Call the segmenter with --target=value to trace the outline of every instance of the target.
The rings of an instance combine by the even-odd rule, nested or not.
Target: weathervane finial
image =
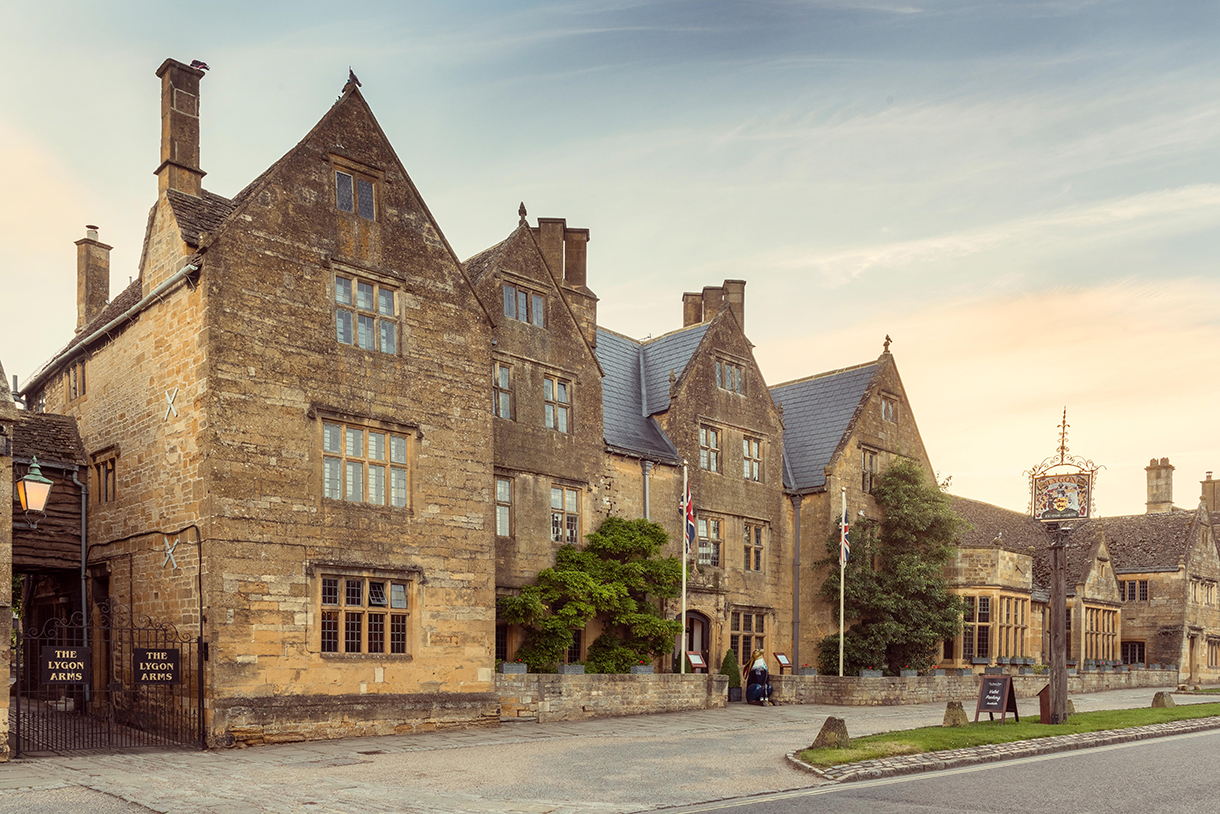
[[[1062,421],[1060,429],[1060,444],[1058,450],[1060,459],[1060,463],[1064,463],[1068,453],[1067,440],[1067,430],[1070,425],[1066,422],[1066,405],[1064,408]]]
[[[519,208],[518,212],[519,216],[519,226],[527,226],[528,224],[526,218],[527,213],[526,208],[523,202],[521,202]]]
[[[892,341],[889,335],[887,334],[883,343],[883,353],[889,353],[889,347]]]

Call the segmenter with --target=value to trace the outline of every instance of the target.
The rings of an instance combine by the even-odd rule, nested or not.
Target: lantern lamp
[[[17,489],[21,505],[32,528],[36,528],[36,522],[30,518],[30,513],[45,514],[45,509],[53,483],[53,481],[43,476],[35,455],[32,460],[27,474],[17,482]]]

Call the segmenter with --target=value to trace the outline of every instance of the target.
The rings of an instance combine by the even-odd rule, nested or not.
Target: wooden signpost
[[[791,662],[785,653],[774,652],[773,654],[780,668],[780,675],[782,675],[785,670],[791,670],[793,666]]]
[[[686,655],[693,669],[697,671],[701,669],[706,671],[707,665],[700,651],[686,651]]]
[[[994,712],[1002,712],[1001,724],[1005,722],[1007,713],[1013,713],[1015,721],[1019,724],[1019,715],[1015,693],[1010,676],[1004,675],[984,675],[981,681],[974,722],[978,722],[980,713],[986,711],[990,719],[994,721]]]

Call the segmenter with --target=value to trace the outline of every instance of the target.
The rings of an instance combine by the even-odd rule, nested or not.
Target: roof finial
[[[526,208],[523,202],[521,202],[519,208],[518,212],[519,216],[519,226],[526,226],[528,225],[526,217],[527,213]]]
[[[1067,437],[1067,430],[1070,425],[1066,421],[1066,406],[1065,406],[1060,430],[1061,430],[1060,444],[1058,450],[1061,465],[1067,457],[1068,449],[1066,441]]]
[[[350,65],[349,70],[348,84],[353,84],[358,87],[361,87],[361,83],[358,79]]]
[[[887,334],[884,341],[883,346],[883,353],[889,353],[889,347],[892,341],[889,335]]]

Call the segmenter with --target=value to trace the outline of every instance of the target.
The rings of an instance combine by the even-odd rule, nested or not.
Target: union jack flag
[[[840,566],[844,567],[849,558],[850,551],[849,534],[849,525],[844,516],[841,526],[840,557]]]
[[[686,485],[685,494],[681,504],[681,509],[684,519],[684,544],[685,552],[688,556],[694,547],[696,536],[696,530],[695,515],[691,495],[689,481]]]

